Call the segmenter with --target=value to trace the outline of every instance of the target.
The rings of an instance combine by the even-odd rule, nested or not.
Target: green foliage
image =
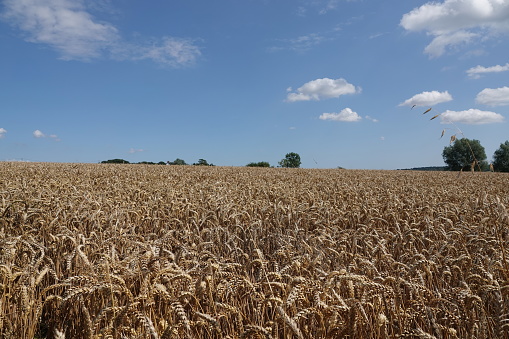
[[[509,141],[506,141],[500,145],[500,148],[495,151],[493,158],[493,166],[495,170],[496,171],[505,172],[509,172]]]
[[[129,161],[122,159],[109,159],[111,160],[101,161],[101,163],[106,164],[129,164]]]
[[[176,159],[172,162],[168,161],[167,163],[170,165],[187,165],[187,163],[182,159],[178,158]]]
[[[261,161],[263,162],[258,162],[256,163],[252,162],[247,164],[246,166],[249,167],[270,167],[270,164],[267,162]]]
[[[215,166],[211,163],[210,165],[205,159],[199,159],[197,163],[193,163],[193,165],[198,166]]]
[[[447,169],[453,171],[470,170],[473,163],[475,170],[487,170],[489,167],[486,161],[486,155],[485,150],[478,140],[472,140],[465,138],[456,139],[453,145],[445,147],[442,154],[444,161],[447,165]]]
[[[281,167],[290,168],[299,168],[301,164],[301,159],[299,155],[299,154],[292,152],[287,154],[286,154],[285,158],[280,161],[279,164]]]

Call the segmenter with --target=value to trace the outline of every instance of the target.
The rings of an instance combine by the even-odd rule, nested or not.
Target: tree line
[[[492,163],[488,163],[485,151],[479,140],[463,138],[459,139],[455,139],[454,143],[444,148],[442,156],[446,165],[445,170],[456,171],[463,171],[467,170],[480,171],[484,171],[509,172],[509,140],[502,143],[498,149],[494,152]],[[285,158],[278,162],[278,167],[289,168],[299,168],[301,164],[301,160],[300,155],[294,152],[285,154]],[[173,161],[161,161],[157,163],[144,161],[136,163],[139,164],[176,165],[189,165],[182,159],[178,158]],[[246,167],[272,167],[268,161],[247,163]],[[112,163],[129,164],[129,161],[122,159],[110,159],[100,163]],[[215,166],[204,159],[199,159],[198,162],[191,164],[197,166]],[[441,166],[435,169],[442,170]]]
[[[131,163],[134,164],[138,164],[159,165],[190,165],[183,160],[178,158],[173,161],[165,161],[167,162],[162,161],[155,163],[156,162],[143,161],[135,163]],[[111,159],[109,160],[102,161],[99,163],[106,164],[131,164],[129,161],[122,159]],[[210,164],[204,159],[199,159],[197,163],[193,163],[192,165],[199,166],[215,166],[214,164],[210,163]]]
[[[280,167],[291,168],[299,168],[301,164],[301,159],[298,153],[291,152],[286,155],[279,163]],[[133,164],[165,165],[190,165],[182,159],[178,158],[173,161],[161,161],[157,163],[153,162],[144,161]],[[109,160],[101,161],[102,164],[130,164],[130,162],[126,160],[122,159],[111,159]],[[246,165],[248,167],[271,167],[270,163],[265,161],[261,161],[256,163],[252,162]],[[204,159],[199,159],[198,162],[191,164],[197,166],[216,166],[213,164],[208,162]]]
[[[509,141],[505,141],[494,153],[492,163],[488,163],[484,147],[481,144],[479,140],[464,138],[456,139],[452,145],[445,147],[442,153],[442,156],[447,166],[447,170],[456,171],[463,171],[467,170],[478,171],[484,171],[509,172]]]

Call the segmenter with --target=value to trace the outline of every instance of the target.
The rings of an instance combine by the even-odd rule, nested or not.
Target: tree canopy
[[[493,158],[493,166],[495,171],[505,172],[509,172],[509,140],[501,144],[499,148],[495,152]]]
[[[101,161],[101,163],[105,164],[109,163],[120,164],[129,164],[129,161],[122,159],[109,159],[111,160]]]
[[[456,139],[453,145],[445,147],[442,154],[444,161],[447,165],[447,169],[452,171],[467,170],[473,169],[476,170],[488,170],[488,165],[486,161],[486,155],[484,147],[480,144],[479,140],[472,140],[465,138]]]
[[[258,162],[256,163],[252,162],[247,164],[246,166],[249,167],[270,167],[270,164],[267,162],[261,161],[263,162]]]
[[[299,154],[292,152],[286,154],[285,158],[280,161],[279,164],[281,167],[290,168],[299,168],[301,164],[301,159],[299,155]]]
[[[172,162],[168,161],[167,164],[172,165],[187,165],[187,163],[182,159],[178,158],[176,159]]]
[[[211,163],[210,165],[207,161],[208,160],[203,159],[199,159],[197,163],[193,163],[193,165],[198,166],[215,166]]]

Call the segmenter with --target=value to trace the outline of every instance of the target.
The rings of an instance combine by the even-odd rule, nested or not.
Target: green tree
[[[210,165],[205,159],[199,159],[197,163],[193,163],[193,165],[198,166],[215,166],[211,163]]]
[[[493,166],[495,170],[496,171],[505,172],[509,172],[509,141],[506,141],[500,145],[500,148],[495,151],[493,158]]]
[[[470,170],[473,164],[475,170],[487,170],[489,167],[486,161],[486,155],[485,150],[478,140],[471,140],[466,138],[456,139],[456,141],[452,145],[445,147],[442,153],[443,158],[448,170],[456,171],[463,170]]]
[[[187,163],[182,159],[178,158],[176,159],[172,162],[168,161],[167,163],[170,165],[187,165]]]
[[[249,167],[270,167],[270,164],[267,162],[265,162],[261,161],[263,162],[258,162],[256,163],[252,162],[247,164],[246,166]]]
[[[301,164],[301,159],[299,155],[299,154],[292,152],[287,154],[286,154],[285,158],[280,161],[279,164],[281,167],[290,168],[299,168]]]
[[[100,162],[104,164],[108,163],[121,164],[129,164],[129,161],[122,159],[109,159],[111,160],[102,161]]]

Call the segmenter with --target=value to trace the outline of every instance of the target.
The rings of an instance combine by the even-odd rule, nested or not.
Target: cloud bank
[[[505,0],[446,0],[442,2],[429,2],[403,15],[400,24],[404,29],[414,32],[423,31],[434,38],[424,51],[431,57],[438,57],[444,54],[449,48],[463,44],[469,44],[476,38],[483,38],[503,32],[505,33],[509,32],[509,1]]]
[[[499,123],[504,122],[504,117],[497,113],[489,111],[483,111],[476,109],[470,109],[463,111],[452,111],[448,110],[444,112],[440,115],[441,123],[445,124],[450,123],[460,123],[474,125],[486,124],[495,123]]]
[[[344,78],[335,79],[323,78],[321,79],[317,79],[306,83],[294,92],[292,92],[292,87],[287,90],[292,93],[287,94],[287,102],[306,101],[314,100],[316,101],[333,98],[337,98],[343,95],[360,93],[361,89],[349,83]]]
[[[434,91],[428,92],[425,91],[419,94],[414,95],[413,97],[404,101],[403,103],[399,104],[399,106],[432,106],[440,103],[447,102],[453,100],[452,96],[447,91],[443,92]]]
[[[5,11],[0,15],[2,19],[22,32],[25,40],[29,42],[48,45],[58,53],[63,60],[89,61],[98,58],[105,57],[117,60],[150,60],[158,63],[175,67],[190,65],[201,55],[200,49],[193,40],[166,36],[159,39],[152,39],[151,43],[146,45],[124,41],[121,37],[118,29],[111,23],[96,19],[89,10],[85,4],[94,7],[92,3],[81,0],[4,0]]]

